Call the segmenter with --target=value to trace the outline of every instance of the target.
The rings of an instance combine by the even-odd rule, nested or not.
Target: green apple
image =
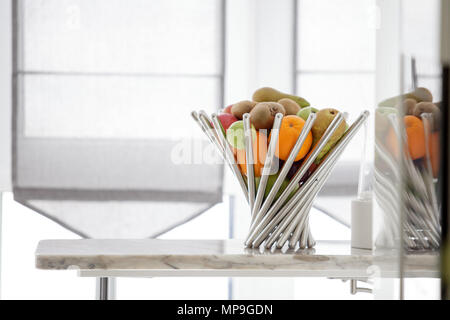
[[[381,114],[384,115],[390,114],[393,113],[397,114],[398,112],[398,110],[394,107],[378,107],[377,109],[376,107],[376,112]]]
[[[242,120],[239,120],[234,122],[230,125],[226,131],[226,138],[227,140],[234,149],[238,149],[240,150],[245,149],[245,137],[244,124]],[[252,136],[252,141],[255,141],[257,137],[256,131],[253,125],[251,126]]]
[[[278,172],[277,174],[271,175],[268,178],[265,191],[264,198],[267,198],[272,188],[278,177]],[[274,201],[278,199],[281,195],[288,185],[290,181],[286,178],[282,183],[274,199]],[[298,184],[297,184],[289,196],[287,200],[289,200],[299,188]],[[258,189],[260,181],[260,177],[255,177],[255,181],[256,189]]]
[[[306,107],[297,112],[297,116],[301,117],[302,119],[306,121],[310,114],[313,113],[317,113],[318,111],[319,110],[313,107]]]

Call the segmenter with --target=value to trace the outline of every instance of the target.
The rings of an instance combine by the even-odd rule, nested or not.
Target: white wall
[[[12,60],[11,43],[11,0],[2,0],[0,3],[0,191],[11,190],[11,64]]]

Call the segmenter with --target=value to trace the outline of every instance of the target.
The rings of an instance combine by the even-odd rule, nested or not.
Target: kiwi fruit
[[[378,106],[385,107],[393,107],[399,104],[402,100],[409,99],[413,99],[417,101],[415,102],[431,102],[433,101],[433,97],[430,91],[427,89],[423,87],[419,87],[414,90],[414,91],[404,94],[393,97],[380,102]]]
[[[232,115],[236,117],[237,119],[242,120],[245,113],[250,113],[250,112],[252,109],[257,103],[252,101],[246,100],[242,101],[241,101],[232,105],[231,110]]]
[[[397,106],[396,106],[398,109],[403,111],[404,115],[413,115],[414,109],[416,106],[417,102],[416,100],[411,98],[407,98],[397,104]]]
[[[301,108],[300,107],[295,101],[289,98],[283,98],[278,101],[279,104],[283,105],[284,108],[286,112],[286,115],[297,115]]]
[[[430,102],[419,102],[415,107],[413,113],[413,115],[419,117],[424,113],[430,113],[432,114],[433,122],[433,129],[437,131],[440,127],[441,116],[441,112],[440,110],[434,103]]]
[[[262,102],[257,104],[253,108],[250,113],[250,119],[256,130],[265,129],[270,129],[272,128],[275,116],[277,113],[281,113],[286,116],[286,112],[284,108],[281,104],[274,102]]]

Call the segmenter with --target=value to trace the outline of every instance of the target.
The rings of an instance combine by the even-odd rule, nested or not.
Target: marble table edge
[[[36,268],[43,270],[70,270],[70,269],[91,271],[96,270],[127,270],[163,272],[196,271],[232,273],[237,272],[247,273],[252,271],[294,274],[339,276],[344,275],[367,276],[374,264],[388,269],[394,257],[378,257],[371,254],[307,254],[303,252],[277,253],[236,253],[232,254],[226,253],[184,254],[151,254],[147,253],[139,255],[121,254],[61,254],[61,250],[56,250],[57,254],[39,253],[39,246],[36,255]],[[414,255],[406,258],[407,275],[414,277],[438,277],[437,265],[439,256],[431,254],[429,255]],[[58,240],[42,240],[40,244],[50,241]],[[394,268],[387,272],[395,273]]]

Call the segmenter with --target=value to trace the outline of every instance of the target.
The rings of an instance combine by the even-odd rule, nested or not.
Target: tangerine
[[[265,161],[267,152],[267,137],[262,130],[257,131],[257,138],[253,142],[253,149],[254,169],[254,173],[255,177],[261,176]],[[237,149],[236,152],[237,161],[241,171],[245,175],[247,175],[247,163],[245,149]]]
[[[412,160],[415,160],[424,157],[426,153],[425,141],[425,137],[424,126],[422,120],[415,116],[408,115],[404,117],[404,124],[406,133],[407,141],[406,140],[407,149]],[[398,148],[397,137],[395,132],[392,127],[387,137],[387,146],[395,156],[398,156]]]
[[[301,118],[297,116],[293,115],[288,115],[283,118],[281,124],[279,131],[279,139],[275,153],[278,158],[282,160],[287,160],[291,151],[295,144],[303,128],[305,121]],[[313,139],[311,132],[309,132],[294,161],[298,161],[305,157],[311,147]]]

